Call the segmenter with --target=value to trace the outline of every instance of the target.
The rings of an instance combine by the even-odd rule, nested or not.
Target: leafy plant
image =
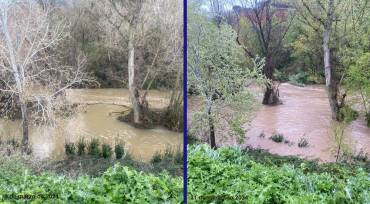
[[[23,168],[17,168],[22,171],[14,171],[11,176],[0,176],[0,202],[3,203],[181,203],[183,199],[182,180],[180,177],[174,178],[170,176],[165,172],[157,176],[150,174],[145,174],[120,165],[115,165],[98,177],[93,178],[84,176],[79,177],[76,179],[70,179],[66,177],[45,173],[41,175],[34,175]],[[18,196],[6,196],[8,195],[20,195]]]
[[[228,147],[222,147],[216,150],[211,149],[208,145],[192,145],[188,147],[188,193],[189,203],[292,203],[368,203],[369,199],[369,194],[368,189],[370,185],[369,173],[362,168],[349,168],[348,165],[339,165],[335,163],[321,164],[295,158],[269,155],[262,152],[257,152],[245,151],[238,148]],[[269,158],[263,159],[262,155],[266,155]]]

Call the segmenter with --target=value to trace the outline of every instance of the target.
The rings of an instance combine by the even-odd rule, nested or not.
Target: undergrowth
[[[227,147],[223,147],[213,151],[208,145],[190,145],[188,149],[188,193],[189,203],[304,203],[370,203],[370,178],[369,169],[365,168],[368,163],[364,165],[354,165],[335,163],[319,164],[315,161],[310,161],[304,160],[294,157],[284,157],[270,154],[262,150],[254,150],[250,148],[242,149]]]

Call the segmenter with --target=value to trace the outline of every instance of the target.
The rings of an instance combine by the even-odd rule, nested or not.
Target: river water
[[[41,159],[61,159],[65,158],[64,147],[65,142],[78,142],[80,138],[84,138],[86,142],[93,138],[97,138],[100,142],[109,144],[113,147],[116,143],[125,143],[125,149],[131,153],[136,160],[149,161],[155,152],[162,151],[166,148],[170,148],[174,149],[181,148],[182,140],[182,133],[175,132],[159,127],[152,129],[139,129],[117,120],[117,113],[128,109],[123,106],[130,106],[129,93],[127,89],[75,89],[66,91],[67,100],[72,103],[76,103],[87,104],[69,118],[61,120],[57,127],[32,127],[30,130],[30,142],[34,155]],[[3,139],[10,138],[20,138],[21,132],[21,125],[20,121],[10,121],[0,120],[0,135]],[[169,101],[170,92],[164,91],[150,91],[148,95],[148,101],[151,108],[162,108],[167,106]]]
[[[283,155],[295,155],[303,158],[314,159],[319,159],[323,162],[330,162],[335,161],[338,144],[335,139],[334,131],[338,124],[331,119],[331,114],[325,86],[321,85],[311,85],[303,87],[299,87],[284,83],[279,86],[280,96],[283,104],[276,106],[266,106],[260,105],[251,121],[243,126],[246,131],[243,146],[250,146],[267,150],[272,153]],[[370,156],[370,129],[366,125],[365,118],[361,117],[345,128],[344,141],[342,146],[345,150],[355,154],[362,151]],[[238,145],[234,138],[220,139],[220,135],[224,134],[228,135],[228,130],[221,125],[216,128],[218,136],[217,141],[219,145]],[[201,104],[197,97],[191,97],[188,103],[189,111],[194,112]],[[268,138],[274,134],[283,134],[284,138],[291,142],[290,144],[280,143],[276,143]],[[255,87],[250,90],[257,95],[258,101],[262,101],[263,90]],[[308,142],[308,147],[301,148],[297,145],[301,138],[305,138]],[[348,103],[353,104],[357,107],[361,99],[352,97]],[[188,117],[188,123],[191,124],[191,120]],[[266,137],[260,137],[262,132]],[[223,112],[229,112],[226,108]],[[192,113],[187,114],[191,116]]]
[[[276,106],[262,106],[251,123],[245,125],[245,129],[248,130],[246,137],[246,144],[268,150],[269,152],[281,155],[297,155],[305,158],[314,159],[319,159],[324,162],[330,162],[335,160],[338,145],[335,139],[335,130],[339,125],[331,119],[331,113],[326,91],[324,86],[320,85],[312,85],[303,87],[299,87],[284,83],[279,87],[281,99],[284,104]],[[344,132],[344,150],[349,151],[355,154],[361,151],[370,154],[370,129],[366,125],[365,118],[361,117],[347,126]],[[286,139],[294,143],[294,145],[274,142],[267,138],[276,133],[283,134]],[[301,138],[305,138],[308,142],[308,147],[302,148],[298,147],[298,143]],[[358,98],[352,98],[349,103],[359,102]],[[259,137],[262,132],[267,136],[264,138]]]

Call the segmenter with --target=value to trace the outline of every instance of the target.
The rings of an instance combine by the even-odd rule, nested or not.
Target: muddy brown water
[[[117,143],[124,142],[126,150],[130,152],[136,159],[144,161],[149,161],[156,152],[163,151],[167,148],[177,149],[181,148],[182,140],[182,133],[170,131],[164,128],[160,127],[152,129],[139,129],[125,123],[118,121],[115,112],[120,112],[128,109],[123,106],[130,106],[129,95],[128,90],[122,89],[76,89],[67,91],[67,100],[73,103],[89,104],[70,117],[62,120],[57,127],[31,127],[30,132],[30,142],[34,155],[41,159],[61,159],[65,158],[64,147],[65,142],[78,142],[82,136],[87,142],[92,138],[98,138],[100,142],[109,144],[113,147]],[[0,122],[0,135],[3,139],[10,138],[20,138],[21,132],[21,125],[20,121],[7,121],[2,119]],[[167,106],[169,101],[170,92],[162,91],[150,91],[148,95],[148,100],[151,107],[156,108],[162,108]]]
[[[244,125],[244,128],[247,132],[242,146],[250,146],[267,150],[272,153],[283,155],[295,155],[302,158],[313,159],[318,159],[324,162],[331,162],[335,160],[338,145],[335,139],[334,130],[337,125],[331,118],[331,114],[325,86],[319,85],[312,85],[303,87],[299,87],[284,83],[280,85],[280,97],[284,104],[276,106],[261,106],[250,123]],[[365,118],[361,117],[346,127],[344,137],[344,145],[345,150],[355,153],[362,151],[370,156],[370,129],[366,125]],[[283,134],[285,139],[289,140],[292,144],[276,143],[268,138],[276,133]],[[305,138],[309,143],[308,147],[302,148],[298,148],[298,143],[301,138]],[[219,141],[223,145],[237,145],[233,138],[225,142]],[[253,88],[252,92],[255,92],[258,98],[261,98],[262,93],[261,89]],[[350,103],[360,102],[358,98],[353,98]],[[199,101],[195,100],[188,104],[199,104]],[[260,137],[261,132],[266,136],[264,138]]]

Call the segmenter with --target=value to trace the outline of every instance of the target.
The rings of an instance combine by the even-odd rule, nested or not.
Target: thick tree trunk
[[[24,150],[26,150],[28,149],[29,133],[29,128],[28,113],[27,106],[26,102],[21,102],[21,106],[22,120],[22,128],[23,132],[22,143]]]
[[[328,18],[324,25],[323,40],[324,62],[325,75],[327,92],[328,92],[329,103],[331,108],[332,113],[332,117],[333,119],[337,119],[337,115],[339,107],[338,103],[337,98],[338,89],[337,84],[333,76],[333,69],[331,65],[331,53],[329,45],[331,32],[332,28],[333,18],[333,8],[334,4],[333,0],[329,0],[328,3],[328,9],[327,14]]]
[[[130,97],[132,105],[133,112],[134,118],[134,123],[140,123],[140,112],[139,97],[139,93],[136,86],[135,85],[134,81],[135,77],[135,68],[134,63],[135,59],[135,55],[134,38],[135,30],[132,25],[131,27],[130,25],[129,33],[128,50],[129,50],[128,59],[128,65],[129,85]]]
[[[262,104],[267,105],[275,105],[280,104],[280,102],[278,94],[278,90],[275,90],[272,83],[272,85],[267,85],[266,88],[263,99]],[[268,79],[272,81],[273,81],[273,71],[274,67],[272,60],[272,56],[269,54],[267,54],[266,59],[266,63],[263,70],[263,73],[266,77]]]
[[[209,128],[210,134],[209,132],[210,139],[209,137],[210,141],[210,144],[211,148],[216,149],[215,133],[214,120],[213,120],[211,112],[212,110],[211,106],[209,106],[208,111],[208,118]]]

